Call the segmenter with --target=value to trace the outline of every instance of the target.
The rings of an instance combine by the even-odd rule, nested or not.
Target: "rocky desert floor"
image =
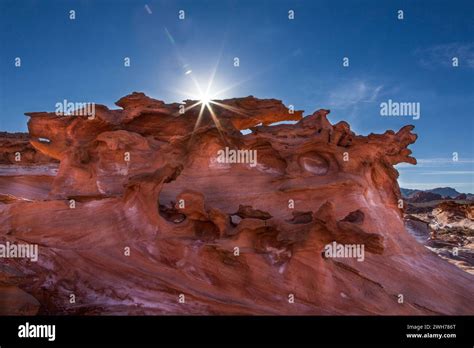
[[[444,259],[470,274],[474,274],[474,203],[469,201],[445,200],[441,201],[437,201],[427,202],[410,205],[405,216],[406,228],[416,239],[420,243]]]

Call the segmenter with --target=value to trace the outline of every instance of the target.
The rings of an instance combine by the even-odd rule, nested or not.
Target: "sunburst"
[[[190,79],[192,92],[180,90],[174,91],[196,102],[184,108],[185,113],[190,110],[199,107],[199,112],[191,137],[191,143],[197,130],[199,127],[204,116],[207,111],[211,117],[220,135],[226,143],[220,122],[212,105],[220,107],[234,113],[241,115],[248,116],[244,111],[234,106],[227,105],[217,101],[217,96],[218,97],[247,81],[248,79],[240,82],[228,85],[215,92],[214,85],[216,74],[222,54],[222,47],[221,49],[216,62],[210,75],[206,88],[198,81],[193,70],[180,53],[175,41],[170,32],[165,27],[165,32],[174,48],[178,60],[182,65],[184,76]]]

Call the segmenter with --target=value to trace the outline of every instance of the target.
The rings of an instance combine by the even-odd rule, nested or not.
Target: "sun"
[[[215,89],[215,81],[216,67],[211,74],[208,80],[207,86],[202,84],[196,77],[193,72],[187,75],[192,83],[190,87],[194,87],[194,92],[181,92],[196,102],[185,108],[185,112],[196,107],[200,108],[193,133],[197,130],[206,111],[210,115],[219,132],[222,131],[218,117],[213,107],[219,107],[240,115],[249,116],[243,111],[236,107],[219,102],[216,98],[234,87],[233,85],[220,89]]]
[[[209,108],[209,105],[212,101],[212,96],[207,93],[202,93],[199,98],[200,103],[204,105]]]
[[[203,120],[204,119],[210,116],[211,119],[224,142],[226,142],[225,135],[215,108],[225,109],[233,113],[242,115],[249,117],[247,113],[239,108],[234,106],[228,105],[219,101],[223,94],[236,87],[238,84],[229,85],[223,87],[221,84],[220,89],[216,88],[216,84],[215,77],[218,64],[216,64],[205,84],[198,79],[194,71],[190,69],[189,65],[185,65],[187,70],[183,73],[187,77],[188,83],[185,91],[183,88],[175,91],[187,97],[187,101],[192,101],[191,105],[188,104],[184,109],[184,113],[195,108],[199,110],[195,124],[189,140],[189,144],[193,143],[194,136],[198,133],[199,128]],[[178,112],[182,115],[182,111]]]

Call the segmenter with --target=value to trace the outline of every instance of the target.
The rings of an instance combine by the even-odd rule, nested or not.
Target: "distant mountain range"
[[[419,193],[424,193],[425,195],[432,194],[432,196],[438,195],[442,197],[442,198],[473,199],[474,195],[469,193],[465,194],[459,192],[455,189],[450,187],[442,187],[426,190],[411,189],[401,188],[401,193],[403,198],[412,198],[421,194]]]

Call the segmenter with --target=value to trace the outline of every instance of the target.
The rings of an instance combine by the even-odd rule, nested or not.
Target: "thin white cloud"
[[[415,188],[422,189],[420,188],[426,189],[444,187],[469,186],[473,186],[473,182],[458,182],[454,183],[450,182],[434,183],[418,183],[414,182],[410,183],[399,181],[399,183],[400,187],[407,188]]]
[[[474,171],[433,171],[431,172],[424,172],[418,173],[421,175],[459,175],[474,174]]]
[[[396,166],[400,169],[409,168],[415,170],[421,168],[448,167],[464,165],[472,164],[474,163],[474,159],[459,159],[455,161],[451,158],[433,158],[429,159],[417,159],[417,165],[413,165],[405,163],[401,163]]]
[[[424,67],[429,69],[433,69],[437,67],[452,67],[452,58],[457,57],[459,61],[459,67],[464,67],[474,68],[474,43],[449,43],[447,44],[441,44],[432,46],[425,48],[420,48],[415,51],[415,54],[418,58],[419,64]]]
[[[419,159],[418,162],[421,163],[451,163],[449,164],[456,163],[474,163],[474,159],[465,159],[454,161],[453,159],[445,158],[434,158],[432,159]]]
[[[361,103],[370,103],[375,101],[383,88],[383,84],[378,86],[372,85],[365,81],[359,80],[355,80],[344,84],[330,91],[327,99],[327,105],[332,108],[341,109],[347,109],[356,106]]]

